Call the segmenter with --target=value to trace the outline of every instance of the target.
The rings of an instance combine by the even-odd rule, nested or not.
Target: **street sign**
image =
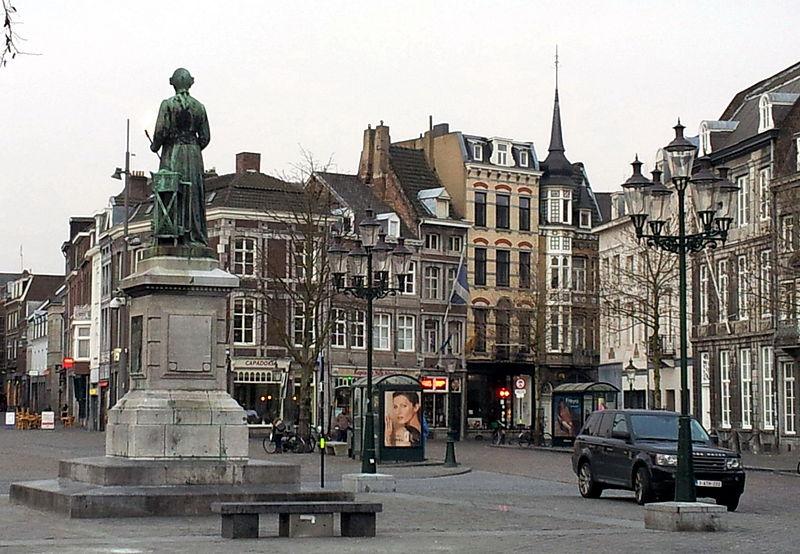
[[[5,413],[5,426],[7,427],[11,427],[11,428],[15,427],[15,417],[16,415],[14,411],[10,411]]]
[[[526,380],[521,377],[517,377],[515,381],[515,388],[518,389],[525,389],[527,385]]]
[[[63,360],[63,368],[68,369],[70,369],[74,367],[74,359],[70,357],[65,357]]]
[[[526,395],[526,389],[521,389],[517,388],[519,389],[515,389],[515,397],[519,399],[524,398]]]

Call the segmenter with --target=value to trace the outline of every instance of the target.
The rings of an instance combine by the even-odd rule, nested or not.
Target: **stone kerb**
[[[698,532],[721,531],[726,530],[725,514],[727,513],[727,507],[699,502],[664,502],[661,503],[646,504],[644,519],[646,529],[669,531],[685,531]]]

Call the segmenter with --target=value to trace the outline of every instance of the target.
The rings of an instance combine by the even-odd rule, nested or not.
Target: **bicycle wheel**
[[[275,453],[276,449],[276,443],[273,441],[271,436],[268,436],[263,439],[262,446],[266,453],[271,454]]]

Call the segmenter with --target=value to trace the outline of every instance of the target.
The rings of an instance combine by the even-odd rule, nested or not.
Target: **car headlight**
[[[741,458],[736,457],[738,458],[726,458],[726,462],[725,465],[726,469],[740,469],[742,466],[741,462]]]
[[[665,466],[676,466],[678,460],[677,455],[671,454],[655,454],[655,461],[656,465]]]

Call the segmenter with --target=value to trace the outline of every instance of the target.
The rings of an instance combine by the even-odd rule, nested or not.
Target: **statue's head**
[[[176,92],[182,91],[186,91],[194,84],[194,80],[188,70],[184,68],[177,68],[174,72],[169,81],[174,88]]]

